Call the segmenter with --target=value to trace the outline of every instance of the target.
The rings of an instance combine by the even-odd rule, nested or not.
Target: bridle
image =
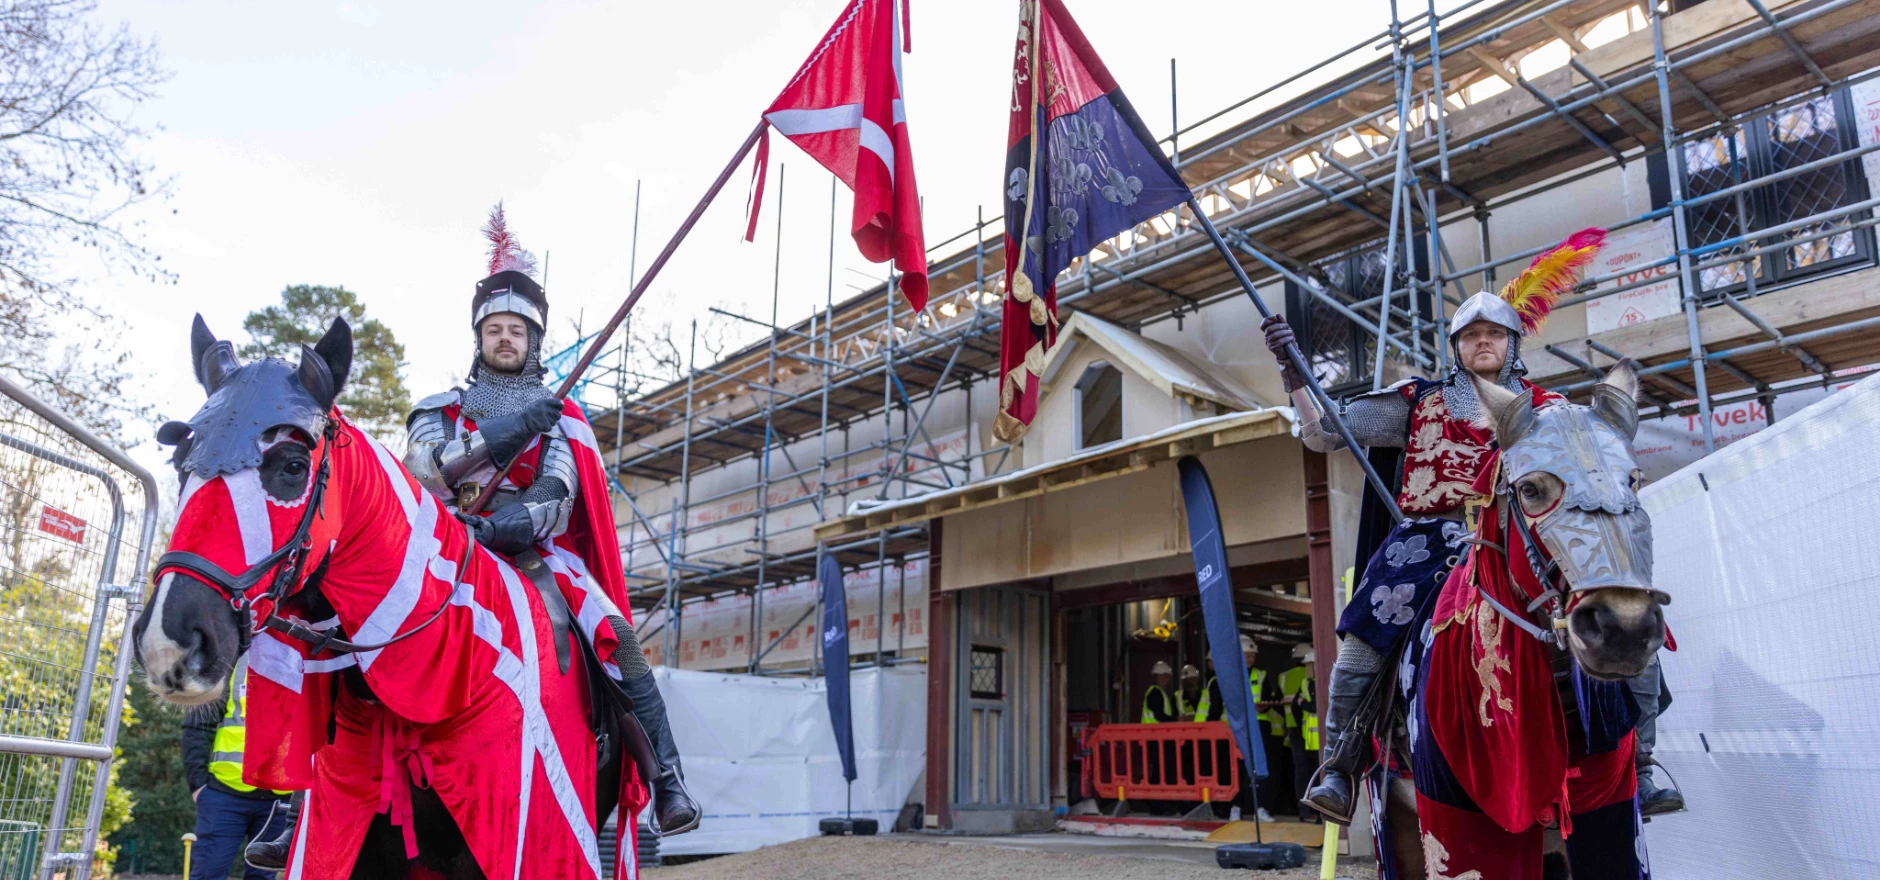
[[[165,552],[155,564],[155,576],[176,569],[187,573],[219,593],[241,617],[239,653],[246,652],[255,634],[265,628],[307,644],[315,654],[322,651],[347,654],[379,650],[413,636],[438,620],[451,603],[443,601],[431,616],[413,628],[377,644],[359,644],[340,637],[338,627],[321,630],[299,620],[278,615],[282,601],[302,591],[317,588],[324,576],[331,551],[303,582],[301,573],[312,550],[311,530],[317,514],[321,511],[330,475],[332,452],[340,436],[338,420],[329,419],[322,433],[322,455],[301,518],[287,541],[237,574],[194,552],[175,550]],[[467,567],[476,542],[467,533],[464,553],[458,564],[459,573]],[[248,592],[271,575],[268,587],[257,597],[250,599]],[[265,612],[257,623],[257,606],[265,602]]]
[[[1567,620],[1573,604],[1570,600],[1573,590],[1565,582],[1558,562],[1545,550],[1533,528],[1533,523],[1516,496],[1513,486],[1501,474],[1497,474],[1495,496],[1500,502],[1496,507],[1500,532],[1505,542],[1511,526],[1521,539],[1524,558],[1543,592],[1531,598],[1515,576],[1514,563],[1505,546],[1473,535],[1466,542],[1495,551],[1507,564],[1509,586],[1518,598],[1526,602],[1525,613],[1518,613],[1496,599],[1477,581],[1473,584],[1480,597],[1502,616],[1542,643],[1564,650],[1566,646]],[[1529,617],[1545,605],[1551,626],[1539,626]]]

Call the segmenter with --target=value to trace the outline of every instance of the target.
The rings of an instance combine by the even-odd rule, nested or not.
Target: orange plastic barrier
[[[1100,797],[1134,801],[1159,800],[1212,802],[1233,800],[1239,792],[1241,758],[1225,721],[1191,723],[1139,724],[1108,724],[1086,731],[1084,740],[1088,753],[1085,763],[1090,788]]]

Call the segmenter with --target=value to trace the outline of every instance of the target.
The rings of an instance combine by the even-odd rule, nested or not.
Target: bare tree
[[[674,294],[668,292],[646,298],[635,310],[628,329],[628,356],[627,395],[631,397],[682,381],[693,366],[690,348],[692,341],[691,319],[685,316],[691,309],[683,305]],[[748,328],[733,326],[738,323],[718,313],[708,311],[698,316],[696,365],[711,367],[751,335]]]
[[[136,235],[136,223],[125,220],[126,209],[167,192],[167,187],[131,149],[151,133],[134,119],[136,110],[167,77],[152,43],[135,38],[125,26],[107,29],[94,22],[92,0],[0,0],[0,364],[86,423],[121,442],[126,421],[148,419],[148,410],[122,404],[125,383],[132,375],[129,355],[114,344],[115,322],[72,292],[75,275],[68,263],[74,249],[93,252],[106,266],[160,282],[174,279]]]

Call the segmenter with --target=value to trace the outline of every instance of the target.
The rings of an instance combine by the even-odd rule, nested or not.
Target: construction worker
[[[1286,709],[1287,738],[1292,757],[1295,798],[1303,799],[1319,760],[1319,721],[1316,702],[1315,656],[1310,644],[1295,645],[1293,653],[1300,663],[1280,676],[1280,686]],[[1321,821],[1317,811],[1301,806],[1298,810],[1301,820],[1314,823]]]
[[[1283,704],[1277,687],[1268,681],[1267,671],[1256,666],[1257,643],[1243,632],[1240,636],[1240,645],[1249,675],[1250,690],[1255,700],[1256,719],[1268,761],[1268,786],[1280,773],[1276,761],[1287,748],[1284,740],[1285,724],[1281,711]],[[1224,719],[1224,704],[1211,656],[1207,661],[1210,673],[1197,705],[1195,721],[1218,721]],[[1250,787],[1242,789],[1243,808],[1251,806],[1261,822],[1272,822],[1272,817],[1264,805],[1260,804]]]
[[[288,825],[288,792],[260,790],[242,781],[242,768],[245,734],[247,660],[243,656],[230,675],[227,698],[220,703],[197,707],[186,714],[181,733],[184,770],[196,809],[195,844],[189,880],[224,879],[246,839],[270,840],[283,834]],[[244,880],[271,880],[276,874],[249,866],[244,868]]]
[[[1179,714],[1183,720],[1197,720],[1196,713],[1198,708],[1206,699],[1203,689],[1200,670],[1192,664],[1184,664],[1181,671],[1179,692],[1177,696]]]
[[[1179,720],[1178,704],[1170,689],[1173,682],[1173,670],[1168,662],[1157,660],[1151,670],[1153,682],[1144,694],[1140,723],[1148,724],[1173,722]]]

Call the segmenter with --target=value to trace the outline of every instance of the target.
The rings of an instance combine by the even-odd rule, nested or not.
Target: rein
[[[157,561],[155,571],[159,576],[166,570],[182,570],[217,591],[242,618],[240,652],[247,652],[254,635],[265,628],[307,644],[317,653],[324,650],[343,655],[379,650],[415,635],[440,619],[450,603],[444,601],[430,617],[408,631],[376,644],[359,644],[336,636],[337,628],[323,633],[302,622],[281,617],[277,610],[284,599],[305,589],[318,589],[331,558],[331,551],[303,582],[300,572],[312,548],[311,529],[316,516],[322,508],[330,474],[331,457],[339,436],[338,422],[330,420],[323,433],[325,449],[301,519],[287,541],[238,574],[231,573],[201,555],[186,551],[166,551]],[[457,567],[460,573],[468,567],[476,543],[465,525],[467,541]],[[265,591],[255,599],[248,598],[248,592],[272,572],[273,577]],[[265,617],[256,622],[256,604],[268,601]]]
[[[1514,562],[1506,546],[1477,537],[1468,538],[1468,543],[1494,550],[1504,559],[1508,568],[1509,585],[1516,595],[1527,602],[1524,613],[1519,613],[1495,599],[1478,583],[1474,584],[1479,596],[1504,618],[1541,642],[1561,649],[1565,649],[1568,606],[1567,593],[1558,584],[1559,567],[1557,561],[1543,554],[1539,541],[1525,512],[1519,508],[1511,486],[1499,480],[1496,494],[1500,502],[1498,517],[1506,541],[1506,534],[1511,524],[1522,540],[1524,555],[1536,580],[1545,590],[1537,597],[1530,598],[1515,576]],[[1550,628],[1537,625],[1528,616],[1544,605],[1549,605]]]

